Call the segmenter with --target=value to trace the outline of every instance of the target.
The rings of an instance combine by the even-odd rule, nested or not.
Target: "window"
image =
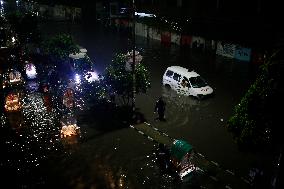
[[[174,73],[173,79],[177,81],[180,81],[180,78],[182,76],[176,73]]]
[[[173,71],[169,70],[166,72],[166,76],[168,77],[172,77],[173,73]]]
[[[193,88],[199,88],[207,86],[207,84],[204,80],[204,79],[199,76],[195,77],[193,77],[189,78],[191,84]]]
[[[190,87],[189,80],[185,77],[184,76],[181,82],[181,85],[184,87]]]

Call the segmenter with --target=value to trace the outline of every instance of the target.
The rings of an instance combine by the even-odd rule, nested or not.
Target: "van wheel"
[[[172,89],[171,88],[169,84],[165,84],[165,88],[168,90]]]
[[[200,100],[202,100],[204,97],[204,95],[197,95],[197,99]]]

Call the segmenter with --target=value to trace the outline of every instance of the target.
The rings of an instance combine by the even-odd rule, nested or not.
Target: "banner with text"
[[[240,46],[236,46],[235,54],[235,58],[242,61],[246,61],[249,62],[251,58],[251,49],[249,48],[245,48]]]

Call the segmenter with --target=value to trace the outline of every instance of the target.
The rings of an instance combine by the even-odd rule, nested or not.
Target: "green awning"
[[[171,156],[175,157],[176,159],[180,161],[186,154],[190,152],[193,148],[190,144],[183,140],[175,140],[170,150]]]

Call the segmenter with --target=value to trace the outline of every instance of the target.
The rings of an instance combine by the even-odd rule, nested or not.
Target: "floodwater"
[[[233,108],[237,104],[248,88],[252,77],[249,63],[236,61],[215,56],[209,53],[195,51],[188,49],[182,49],[178,46],[163,46],[157,41],[136,37],[136,46],[140,51],[143,57],[143,62],[147,67],[151,76],[151,87],[147,93],[137,95],[136,104],[137,109],[142,113],[147,121],[173,138],[186,140],[194,146],[196,150],[210,160],[216,162],[223,167],[233,171],[238,175],[247,176],[249,169],[256,163],[264,163],[267,157],[240,151],[225,127],[226,123],[233,112]],[[74,189],[89,188],[195,188],[200,185],[206,188],[219,188],[227,183],[220,184],[205,176],[192,181],[180,182],[170,175],[162,173],[157,166],[153,152],[156,147],[154,143],[127,126],[117,128],[114,122],[105,121],[114,125],[107,125],[116,129],[98,129],[95,117],[96,111],[92,110],[88,112],[78,113],[78,125],[81,129],[81,139],[59,140],[59,129],[45,129],[50,126],[43,127],[43,132],[50,132],[55,133],[48,145],[37,145],[41,148],[52,148],[47,154],[45,160],[39,164],[33,160],[22,159],[16,156],[12,159],[19,159],[16,166],[20,167],[21,161],[32,161],[31,165],[36,163],[36,169],[25,168],[30,170],[25,179],[21,179],[17,176],[13,177],[12,173],[8,175],[13,182],[24,182],[16,184],[22,188],[70,188]],[[99,73],[103,73],[106,66],[110,64],[113,55],[118,52],[126,52],[132,47],[130,35],[124,31],[118,32],[116,28],[107,29],[95,23],[86,25],[66,23],[45,23],[40,26],[44,36],[50,36],[59,33],[69,33],[73,35],[77,43],[86,48],[91,59],[95,64],[95,68]],[[215,95],[211,98],[200,101],[193,98],[180,95],[172,91],[165,90],[161,85],[163,73],[167,67],[173,65],[180,65],[197,71],[214,89]],[[163,96],[166,101],[166,122],[155,122],[154,103],[159,96]],[[11,137],[4,136],[1,141],[10,141],[8,147],[13,146]],[[41,99],[39,94],[31,93],[34,98]],[[34,156],[33,149],[29,149],[29,156]],[[35,149],[37,155],[41,156],[41,150]],[[47,125],[51,125],[49,121],[55,117],[47,119]],[[58,143],[63,145],[59,148],[55,147]],[[201,179],[198,185],[194,182]],[[80,120],[80,116],[85,118]]]
[[[198,151],[210,160],[216,162],[224,168],[232,171],[241,176],[246,176],[253,165],[265,163],[267,157],[241,151],[234,142],[232,136],[225,128],[226,124],[234,109],[248,88],[254,73],[251,69],[250,63],[237,61],[216,56],[209,53],[196,51],[191,49],[183,49],[176,45],[164,46],[159,41],[149,40],[136,36],[136,46],[143,56],[143,62],[147,67],[151,76],[151,87],[146,94],[137,95],[136,104],[137,109],[143,114],[147,121],[172,137],[178,139],[184,139],[191,143]],[[153,160],[152,152],[154,143],[127,128],[118,130],[93,137],[90,130],[90,125],[82,125],[90,139],[85,140],[83,144],[78,144],[78,157],[74,156],[71,163],[65,168],[68,174],[80,178],[73,178],[83,180],[81,184],[86,184],[86,180],[93,181],[100,173],[105,181],[107,174],[117,182],[122,179],[129,188],[158,188],[163,186],[167,188],[182,188],[182,185],[178,185],[174,180],[160,175],[156,166],[152,164]],[[87,48],[89,57],[95,62],[95,67],[98,72],[103,73],[104,69],[111,61],[113,55],[117,52],[126,52],[132,47],[131,38],[125,31],[119,32],[115,29],[107,29],[95,24],[91,26],[84,26],[58,23],[43,29],[49,35],[59,32],[70,32],[81,46]],[[167,67],[173,65],[180,65],[194,70],[201,74],[214,89],[215,95],[211,98],[200,101],[193,98],[180,95],[173,91],[165,90],[161,85],[163,73]],[[155,102],[160,95],[166,99],[166,122],[154,122],[155,116],[153,112]],[[111,171],[104,174],[100,172],[104,169]],[[214,188],[212,183],[205,187]],[[73,169],[73,161],[77,162]],[[125,175],[121,178],[117,175]]]

